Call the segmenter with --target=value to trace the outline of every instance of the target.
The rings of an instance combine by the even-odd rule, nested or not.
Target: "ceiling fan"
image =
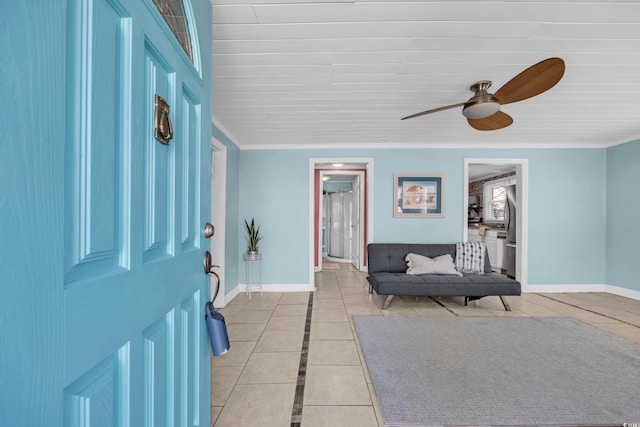
[[[524,100],[540,94],[548,90],[557,84],[563,76],[565,69],[565,63],[561,58],[553,57],[542,61],[528,68],[517,75],[504,85],[494,94],[487,92],[493,82],[486,80],[480,80],[469,87],[475,95],[465,102],[440,107],[413,114],[402,118],[401,120],[409,119],[436,112],[457,107],[463,106],[462,113],[467,119],[469,125],[478,130],[497,130],[511,125],[514,121],[509,115],[499,110],[502,105]]]

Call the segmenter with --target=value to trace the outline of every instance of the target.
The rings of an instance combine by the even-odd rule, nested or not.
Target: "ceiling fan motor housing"
[[[487,89],[491,86],[492,82],[487,80],[482,80],[470,86],[470,90],[476,94],[473,97],[469,99],[462,110],[462,114],[469,119],[482,119],[491,116],[500,110],[500,103],[496,97],[492,94],[487,92]]]

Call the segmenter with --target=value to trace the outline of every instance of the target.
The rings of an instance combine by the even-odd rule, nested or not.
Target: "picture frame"
[[[424,218],[445,216],[445,176],[441,174],[417,173],[396,173],[394,176],[394,202],[393,213],[394,217],[419,217]]]

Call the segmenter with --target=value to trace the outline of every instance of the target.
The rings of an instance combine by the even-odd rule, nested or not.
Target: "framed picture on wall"
[[[394,176],[394,217],[445,217],[445,179],[443,174],[422,174],[396,173]]]

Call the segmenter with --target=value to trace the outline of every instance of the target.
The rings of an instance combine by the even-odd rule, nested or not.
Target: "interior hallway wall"
[[[463,234],[463,210],[467,204],[463,200],[464,158],[488,158],[529,159],[529,284],[554,285],[579,284],[605,284],[606,150],[597,148],[573,149],[452,149],[427,148],[423,149],[344,149],[322,150],[241,150],[239,162],[239,217],[255,217],[264,234],[261,249],[265,255],[263,284],[304,284],[313,281],[309,276],[309,205],[309,158],[362,157],[373,158],[373,242],[446,243],[461,241]],[[393,218],[393,174],[398,173],[441,173],[445,175],[445,218]],[[243,234],[240,228],[236,240],[243,241]],[[235,256],[241,258],[241,250]],[[240,283],[244,275],[240,272]]]

